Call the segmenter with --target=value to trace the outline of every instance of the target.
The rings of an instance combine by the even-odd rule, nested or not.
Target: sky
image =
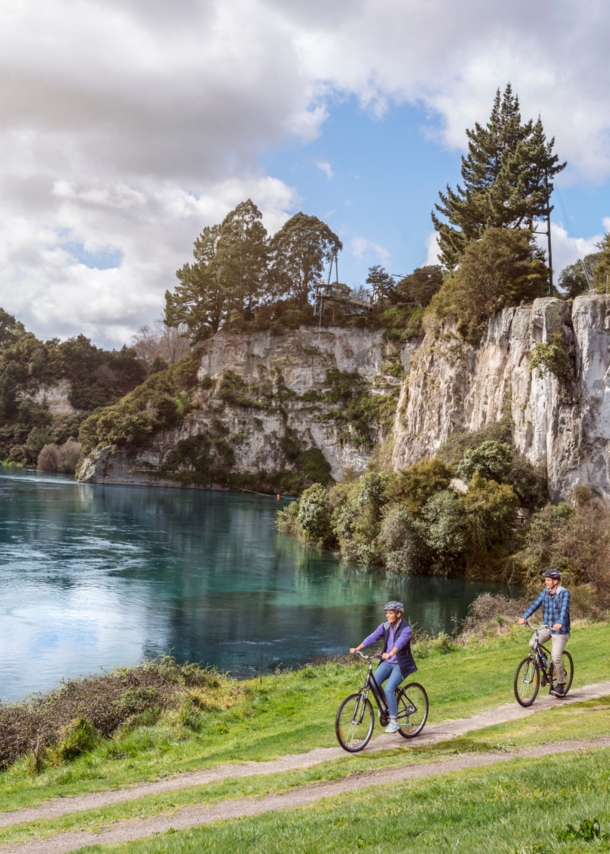
[[[552,230],[556,271],[592,250],[610,226],[610,8],[606,0],[514,0],[509,4],[492,4],[487,0],[179,0],[3,0],[0,15],[0,305],[43,339],[84,333],[100,346],[123,346],[139,328],[162,315],[165,291],[175,285],[175,270],[190,259],[193,242],[204,226],[218,222],[239,202],[250,197],[260,208],[270,234],[299,209],[324,219],[343,240],[338,276],[351,287],[364,283],[369,265],[382,264],[392,273],[405,274],[437,257],[430,213],[440,189],[457,184],[467,128],[487,120],[496,89],[510,82],[520,98],[523,118],[541,116],[547,135],[556,139],[556,151],[569,165],[557,180]]]

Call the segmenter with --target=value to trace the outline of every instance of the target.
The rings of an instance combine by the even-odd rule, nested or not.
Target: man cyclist
[[[566,675],[562,660],[562,655],[570,635],[570,594],[568,590],[560,585],[561,573],[554,569],[548,569],[543,573],[545,588],[519,620],[519,624],[524,624],[527,619],[542,606],[543,622],[549,627],[538,630],[539,639],[542,644],[552,640],[552,652],[551,656],[556,676],[556,684],[551,693],[558,697],[564,697]],[[531,638],[530,647],[534,646],[534,637]]]
[[[398,709],[397,699],[395,693],[401,683],[408,675],[417,670],[410,647],[412,632],[411,628],[403,618],[404,607],[402,603],[390,600],[384,607],[386,620],[356,648],[350,648],[350,654],[370,646],[383,638],[384,643],[382,656],[383,660],[376,669],[374,677],[381,690],[385,695],[390,715],[390,722],[385,732],[394,733],[401,729],[397,719]],[[387,680],[385,691],[381,686]]]

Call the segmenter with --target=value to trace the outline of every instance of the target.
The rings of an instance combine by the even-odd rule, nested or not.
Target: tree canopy
[[[440,201],[432,215],[434,226],[439,235],[440,257],[444,266],[451,271],[458,265],[469,243],[479,238],[486,228],[528,229],[533,232],[535,220],[546,216],[554,176],[566,167],[553,152],[554,138],[547,141],[541,120],[522,122],[518,98],[508,83],[503,94],[497,91],[490,117],[485,127],[476,122],[474,128],[466,131],[468,139],[468,154],[462,158],[461,172],[463,183],[454,190],[447,185],[446,193],[439,193]]]
[[[306,305],[314,283],[321,278],[324,268],[344,248],[339,238],[326,224],[316,217],[299,212],[285,223],[272,239],[270,245],[272,269],[272,277],[278,294],[284,297],[293,298],[299,307]]]
[[[270,240],[262,221],[262,215],[254,203],[247,199],[227,215],[221,224],[205,227],[195,242],[193,252],[194,262],[186,264],[175,273],[179,282],[173,292],[166,291],[165,323],[172,328],[184,324],[193,343],[205,340],[236,319],[252,320],[260,309],[274,299],[288,301],[297,309],[307,305],[313,285],[322,275],[324,268],[342,247],[341,241],[324,222],[313,216],[297,213]]]

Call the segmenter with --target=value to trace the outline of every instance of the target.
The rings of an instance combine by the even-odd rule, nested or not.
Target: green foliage
[[[410,274],[399,281],[396,286],[397,301],[413,302],[421,308],[425,308],[443,284],[443,274],[441,265],[429,265],[421,268],[417,268]]]
[[[466,549],[468,542],[468,525],[463,503],[454,492],[447,490],[442,490],[431,497],[423,509],[421,516],[421,528],[425,542],[434,557],[434,562],[439,569],[443,570],[448,574],[454,574],[457,569],[461,569],[461,559]]]
[[[455,474],[451,467],[444,462],[435,457],[429,460],[423,460],[400,472],[391,476],[388,486],[388,496],[391,501],[403,504],[410,513],[416,516],[420,513],[427,501],[436,493],[447,488],[452,478]]]
[[[380,554],[378,539],[381,530],[382,512],[388,501],[387,490],[388,477],[386,473],[372,472],[362,476],[357,482],[337,486],[333,488],[330,498],[334,508],[332,520],[333,528],[342,556],[347,560],[366,566],[380,565],[383,561]]]
[[[523,301],[529,302],[538,297],[544,296],[548,289],[548,273],[541,250],[536,245],[531,231],[524,229],[513,230],[498,228],[486,228],[480,238],[471,242],[466,246],[458,268],[448,277],[430,304],[427,315],[431,318],[446,318],[457,321],[457,331],[467,339],[477,334],[481,327],[493,314],[506,307],[519,305]]]
[[[500,482],[506,482],[512,467],[512,449],[509,444],[493,441],[486,441],[474,449],[467,451],[459,464],[458,469],[460,477],[466,481],[470,481],[475,473],[488,480],[494,480]]]
[[[83,716],[76,719],[63,729],[61,736],[57,744],[47,749],[47,760],[52,764],[59,764],[63,762],[70,761],[94,749],[100,741],[100,735],[88,718]]]
[[[331,509],[326,490],[321,484],[314,484],[302,494],[298,507],[298,521],[305,540],[313,544],[323,546],[332,541]]]
[[[438,232],[442,263],[448,269],[453,269],[460,263],[469,244],[478,240],[486,229],[534,230],[534,221],[546,216],[549,196],[553,189],[553,177],[565,168],[553,153],[554,139],[547,142],[541,121],[522,123],[518,99],[508,83],[503,94],[497,91],[490,118],[484,127],[476,123],[474,129],[468,129],[468,155],[462,158],[461,170],[463,185],[454,190],[447,186],[446,194],[439,193],[441,203],[434,206],[443,219],[432,213],[433,225]]]
[[[476,472],[473,476],[467,493],[460,499],[468,523],[469,545],[475,560],[487,558],[495,546],[501,546],[509,542],[517,520],[517,511],[519,507],[519,501],[511,486],[486,479]]]
[[[423,528],[404,505],[392,504],[383,519],[379,536],[380,551],[386,566],[390,571],[403,574],[423,574],[427,572],[430,561],[430,555],[423,534]]]
[[[537,343],[534,347],[530,362],[530,366],[531,370],[538,370],[541,376],[548,372],[553,374],[559,379],[565,381],[571,374],[571,364],[569,356],[566,350],[565,343],[563,337],[560,333],[556,333],[551,336],[551,341],[543,343]]]
[[[594,268],[594,279],[593,283],[595,290],[599,293],[610,293],[610,233],[609,231],[598,245],[600,251],[597,256]]]
[[[599,253],[592,253],[585,256],[583,260],[567,266],[561,271],[558,282],[559,287],[565,294],[567,298],[572,299],[579,295],[587,293],[593,284],[595,264],[599,259]]]
[[[462,459],[467,452],[475,449],[485,442],[490,441],[505,443],[512,443],[513,425],[512,418],[505,413],[499,421],[490,423],[478,431],[469,431],[465,429],[460,429],[451,434],[438,450],[436,455],[438,459],[443,461],[456,470]]]
[[[582,820],[578,826],[568,822],[566,827],[558,833],[557,839],[561,842],[566,842],[578,840],[591,841],[595,841],[601,839],[610,839],[610,834],[607,832],[602,832],[600,821],[596,818]]]
[[[320,279],[324,269],[343,247],[339,238],[328,226],[316,217],[299,212],[288,220],[270,241],[271,264],[270,277],[274,289],[282,296],[294,299],[297,308],[305,308],[314,283]]]
[[[88,453],[95,447],[104,445],[137,447],[143,445],[158,431],[175,425],[185,414],[185,400],[181,395],[190,389],[184,387],[185,376],[188,382],[192,376],[187,369],[193,361],[197,365],[197,360],[189,356],[183,361],[149,377],[143,383],[112,406],[99,409],[86,419],[80,428],[80,439],[84,452]]]

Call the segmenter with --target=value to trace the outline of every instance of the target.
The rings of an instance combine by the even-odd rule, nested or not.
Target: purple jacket
[[[386,652],[396,647],[397,653],[387,660],[390,664],[399,666],[403,678],[417,670],[410,648],[412,633],[411,627],[402,618],[395,628],[388,622],[380,624],[377,629],[361,643],[365,648],[371,646],[383,637],[384,641],[383,651]]]

